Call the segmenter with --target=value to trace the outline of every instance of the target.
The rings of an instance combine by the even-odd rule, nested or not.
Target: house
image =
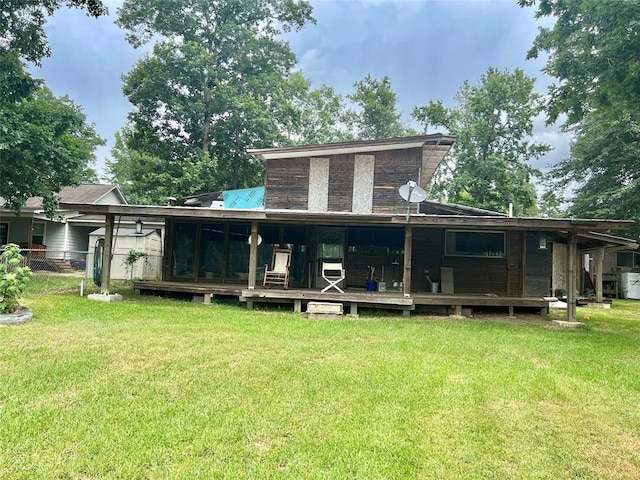
[[[407,202],[415,185],[426,185],[456,139],[448,135],[436,134],[399,138],[253,150],[248,152],[265,164],[264,208],[238,209],[179,206],[84,205],[80,210],[85,213],[106,215],[106,238],[113,232],[114,219],[118,216],[160,218],[167,222],[161,282],[136,282],[137,290],[187,292],[209,301],[212,296],[230,296],[245,302],[250,309],[256,302],[292,302],[296,311],[312,301],[340,302],[356,314],[359,305],[401,309],[406,315],[416,308],[439,306],[460,314],[463,307],[494,306],[509,308],[547,308],[552,286],[552,243],[557,242],[567,244],[567,291],[574,292],[577,275],[577,234],[627,228],[631,222],[608,220],[520,218],[473,208],[429,202]],[[273,249],[283,247],[291,251],[287,289],[263,289],[261,279],[271,263]],[[322,270],[325,263],[342,265],[345,277],[333,287]],[[374,291],[366,290],[372,271],[379,288]],[[106,269],[102,290],[107,294],[109,273]],[[575,318],[575,307],[568,309],[568,318]]]
[[[59,192],[59,200],[65,206],[59,210],[62,219],[48,219],[43,210],[41,197],[30,198],[18,216],[12,211],[4,208],[0,208],[0,244],[13,243],[20,245],[26,256],[30,257],[32,267],[58,271],[70,267],[83,270],[85,266],[85,256],[89,246],[89,234],[104,224],[104,216],[89,215],[81,214],[75,206],[76,204],[105,205],[126,205],[127,203],[118,187],[114,185],[102,184],[87,184],[64,188]],[[0,204],[4,205],[4,201],[0,200]]]

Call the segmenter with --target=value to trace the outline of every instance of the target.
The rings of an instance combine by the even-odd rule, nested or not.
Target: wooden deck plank
[[[266,289],[259,287],[252,290],[245,286],[224,284],[171,282],[159,281],[135,281],[134,288],[138,291],[150,291],[188,293],[203,295],[211,294],[217,296],[237,297],[241,302],[247,302],[248,306],[254,302],[287,303],[298,305],[306,304],[310,301],[323,301],[341,303],[345,305],[353,306],[352,311],[357,311],[358,308],[376,308],[414,310],[416,306],[421,305],[456,307],[499,307],[548,308],[548,301],[540,298],[503,297],[480,295],[476,295],[429,293],[415,293],[408,297],[404,296],[401,292],[370,292],[347,289],[344,294],[337,292],[323,292],[311,289]]]

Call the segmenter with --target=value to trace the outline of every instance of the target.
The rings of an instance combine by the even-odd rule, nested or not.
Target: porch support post
[[[410,296],[411,290],[411,280],[412,248],[412,225],[406,225],[405,228],[404,256],[403,290],[404,296]]]
[[[567,321],[572,322],[576,322],[576,275],[577,253],[577,231],[568,231],[567,258]]]
[[[595,253],[595,286],[596,302],[600,303],[603,302],[603,274],[604,252],[604,247],[600,246],[602,247],[598,247]]]
[[[252,221],[251,224],[250,247],[249,262],[248,283],[248,287],[251,291],[255,288],[257,272],[257,252],[258,244],[257,246],[258,232],[258,221]]]
[[[115,217],[113,214],[106,214],[105,223],[105,239],[103,253],[101,286],[100,293],[104,295],[109,295],[110,286],[109,281],[110,283],[111,261],[112,257],[113,235],[114,231]]]

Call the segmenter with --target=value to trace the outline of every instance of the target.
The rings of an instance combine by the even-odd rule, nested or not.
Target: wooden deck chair
[[[288,289],[289,277],[289,272],[291,257],[291,249],[279,249],[275,248],[273,252],[272,266],[270,268],[268,264],[265,265],[265,270],[263,284],[264,288],[270,288],[276,285],[284,286],[284,289]]]
[[[324,292],[328,291],[330,288],[334,288],[341,293],[345,292],[338,286],[339,282],[345,279],[345,271],[341,262],[326,262],[322,261],[321,275],[328,283],[328,285],[320,291]]]

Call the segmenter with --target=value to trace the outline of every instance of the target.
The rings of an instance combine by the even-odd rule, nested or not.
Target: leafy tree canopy
[[[552,28],[541,28],[528,57],[537,57],[542,51],[549,55],[544,71],[558,80],[550,88],[547,115],[550,124],[565,115],[564,129],[572,129],[575,136],[569,157],[553,167],[549,176],[552,192],[565,201],[572,216],[626,219],[640,221],[640,126],[640,3],[636,0],[594,0],[572,1],[548,0],[520,0],[521,6],[537,6],[537,18],[550,17],[556,19]],[[636,225],[632,231],[640,234],[640,225]]]
[[[47,15],[53,15],[55,11],[64,5],[73,8],[85,8],[88,14],[94,17],[98,17],[107,13],[107,9],[101,0],[35,0],[31,1],[19,0],[3,0],[0,16],[0,50],[18,52],[20,56],[29,61],[39,65],[42,58],[50,55],[50,50],[44,30]]]
[[[94,158],[93,153],[97,145],[103,144],[103,140],[97,135],[92,125],[87,125],[84,112],[67,97],[56,98],[51,91],[35,82],[25,73],[16,52],[0,53],[0,64],[4,67],[0,76],[0,130],[0,195],[5,200],[5,206],[19,213],[29,197],[42,196],[46,213],[51,217],[55,216],[57,202],[55,194],[64,186],[76,184],[95,174],[89,167]]]
[[[124,78],[124,93],[135,107],[130,116],[130,131],[122,137],[127,151],[154,158],[155,168],[139,174],[156,175],[158,184],[165,184],[161,177],[170,171],[173,178],[197,177],[203,180],[200,192],[254,185],[262,176],[262,166],[245,152],[248,148],[275,145],[286,142],[286,125],[290,125],[292,84],[287,80],[296,58],[286,42],[279,38],[280,33],[301,27],[312,20],[309,2],[301,0],[248,0],[220,1],[198,0],[187,3],[170,0],[126,0],[118,12],[118,24],[128,31],[127,39],[136,47],[152,40],[157,40],[151,53],[141,60]],[[120,182],[132,182],[141,176],[135,172],[130,172],[134,177],[122,178],[121,174],[134,168],[133,164],[117,171]],[[167,195],[182,196],[188,193],[175,184]],[[116,163],[123,160],[120,154],[110,165],[112,173],[116,173]]]
[[[443,127],[457,137],[452,154],[441,164],[429,189],[432,197],[460,204],[506,213],[510,202],[514,204],[514,213],[531,215],[537,213],[535,189],[530,180],[541,173],[530,165],[531,160],[539,158],[550,150],[548,145],[532,141],[533,120],[542,110],[542,99],[534,90],[535,79],[527,76],[519,69],[514,72],[502,71],[490,67],[482,76],[478,86],[465,82],[455,97],[457,105],[451,108],[445,107],[441,101],[431,102],[426,106],[415,108],[412,114],[415,119],[422,123],[426,133],[429,126]]]
[[[359,107],[359,112],[351,112],[357,137],[361,139],[373,139],[399,137],[414,134],[413,130],[405,126],[401,120],[401,115],[397,109],[398,95],[392,88],[389,78],[385,76],[380,80],[375,79],[368,75],[364,79],[354,84],[355,92],[347,97]]]
[[[619,111],[640,111],[640,3],[636,0],[585,0],[577,1],[555,0],[519,0],[520,6],[537,6],[536,18],[550,17],[555,19],[554,27],[541,27],[527,58],[536,58],[544,51],[549,57],[543,71],[558,80],[549,87],[550,96],[547,108],[548,122],[553,123],[562,115],[566,115],[565,127],[576,125],[590,112],[596,111],[614,118]]]

